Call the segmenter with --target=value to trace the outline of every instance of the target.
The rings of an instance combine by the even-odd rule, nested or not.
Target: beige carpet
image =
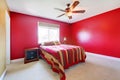
[[[85,63],[81,63],[77,65],[71,67],[65,71],[67,78],[67,80],[120,80],[120,61],[119,61],[112,59],[108,59],[106,58],[93,55],[92,55],[89,53],[87,53],[87,58]],[[59,80],[59,76],[51,70],[49,65],[44,61],[42,60],[38,60],[40,61],[33,62],[26,64],[25,64],[22,62],[13,63],[9,65],[8,64],[8,69],[7,74],[5,78],[5,80]]]

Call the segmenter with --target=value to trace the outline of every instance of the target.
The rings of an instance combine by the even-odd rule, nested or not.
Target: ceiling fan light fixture
[[[72,12],[69,12],[65,14],[68,16],[72,16]]]
[[[57,17],[60,17],[64,15],[65,15],[70,19],[72,19],[72,14],[75,13],[84,13],[86,11],[84,10],[74,10],[75,7],[80,3],[79,0],[73,0],[75,1],[71,4],[69,3],[67,4],[67,8],[65,8],[65,10],[57,8],[54,8],[60,11],[65,12]]]

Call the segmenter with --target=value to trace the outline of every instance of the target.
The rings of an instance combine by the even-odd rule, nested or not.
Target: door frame
[[[6,18],[6,64],[10,64],[10,16],[7,10],[5,13],[5,18],[6,16],[5,20]]]

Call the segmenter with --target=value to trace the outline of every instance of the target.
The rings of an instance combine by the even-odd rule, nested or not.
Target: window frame
[[[43,22],[38,22],[38,28],[41,27],[45,28],[45,27],[49,29],[53,29],[51,28],[56,29],[54,28],[58,29],[58,40],[54,40],[56,41],[60,41],[60,25],[56,24],[49,23]],[[38,44],[41,43],[45,42],[44,41],[40,41],[39,38],[39,28],[38,30],[37,36],[38,38]],[[50,41],[49,36],[48,37],[49,40],[47,41]],[[47,32],[49,33],[49,31]],[[50,34],[48,34],[48,35],[49,35]]]

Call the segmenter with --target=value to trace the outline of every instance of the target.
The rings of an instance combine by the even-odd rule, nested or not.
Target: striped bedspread
[[[42,50],[42,54],[47,61],[52,65],[52,69],[56,72],[58,72],[60,74],[61,80],[65,80],[65,76],[64,69],[66,69],[73,65],[78,63],[81,62],[85,62],[86,55],[85,54],[83,48],[82,48],[79,46],[70,45],[60,44],[62,45],[47,46],[40,46],[41,50]]]

